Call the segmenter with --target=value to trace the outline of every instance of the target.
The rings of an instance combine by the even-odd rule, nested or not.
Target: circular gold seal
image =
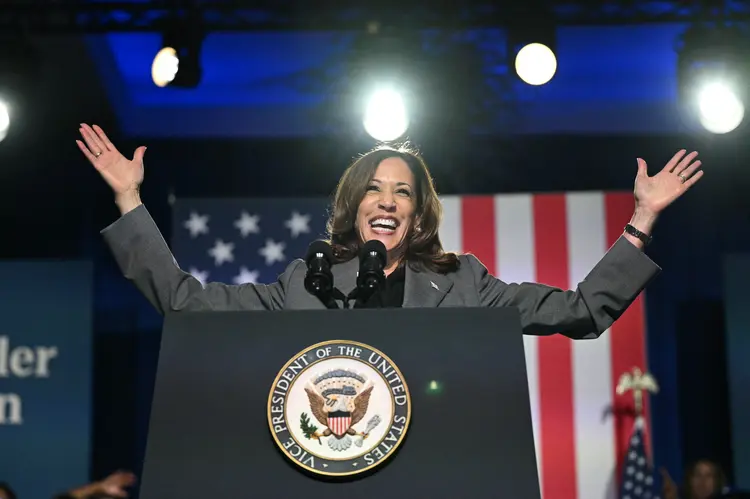
[[[385,462],[396,450],[405,438],[411,418],[411,398],[406,382],[397,366],[382,352],[365,344],[344,340],[334,340],[315,344],[298,353],[284,365],[274,380],[268,398],[268,422],[274,440],[285,456],[297,465],[314,473],[330,476],[347,476],[370,470]]]

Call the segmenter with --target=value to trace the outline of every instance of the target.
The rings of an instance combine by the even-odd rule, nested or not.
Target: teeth
[[[371,221],[371,225],[383,225],[388,226],[394,228],[396,227],[396,220],[381,218]]]

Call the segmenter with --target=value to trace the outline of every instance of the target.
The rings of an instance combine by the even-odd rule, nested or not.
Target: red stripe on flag
[[[616,478],[618,485],[621,479],[623,463],[634,421],[634,401],[632,392],[619,396],[614,391],[617,382],[622,374],[637,366],[646,372],[645,320],[643,294],[640,294],[622,316],[616,321],[610,329],[611,360],[613,387],[613,414],[615,418],[615,447],[617,454],[617,471]],[[605,194],[605,208],[608,245],[612,245],[622,235],[625,224],[630,220],[634,207],[633,195],[629,193]],[[644,399],[644,419],[648,424],[648,402]],[[646,449],[650,454],[650,441],[646,435]]]
[[[538,352],[540,407],[541,467],[543,471],[542,484],[542,497],[558,499],[577,499],[572,363],[571,340],[566,337],[555,335],[548,337],[539,337]],[[564,195],[538,195],[533,197],[535,250],[536,258],[537,282],[566,289],[570,288],[569,275],[566,212],[566,200]]]
[[[467,252],[474,254],[487,268],[491,274],[496,274],[495,239],[495,225],[494,198],[490,196],[463,196],[462,201],[462,248]]]

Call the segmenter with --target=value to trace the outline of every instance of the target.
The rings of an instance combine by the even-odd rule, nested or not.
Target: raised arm
[[[283,308],[287,283],[300,262],[292,262],[285,273],[274,283],[267,285],[229,285],[218,283],[203,284],[188,273],[181,270],[155,223],[140,199],[138,190],[143,178],[143,157],[146,147],[138,147],[132,160],[126,159],[114,146],[98,126],[81,125],[80,131],[85,142],[77,141],[80,149],[113,190],[116,202],[122,217],[101,232],[124,276],[131,281],[162,315],[175,311],[232,310],[273,310]]]
[[[629,224],[629,230],[621,236],[575,290],[564,290],[542,284],[523,283],[519,284],[506,284],[488,273],[487,269],[474,257],[466,257],[473,270],[482,306],[511,306],[520,309],[523,332],[530,335],[545,335],[559,333],[575,339],[596,338],[618,319],[661,269],[643,253],[643,249],[661,212],[696,183],[702,177],[701,162],[696,160],[698,153],[681,150],[654,176],[648,176],[646,161],[638,159],[634,190],[635,210]]]
[[[473,270],[482,306],[493,307],[515,307],[519,309],[524,335],[549,335],[558,333],[576,339],[596,338],[616,321],[661,269],[631,242],[621,237],[597,264],[575,290],[565,290],[543,284],[529,283],[506,283],[491,275],[480,261],[471,255],[465,257]]]
[[[292,262],[285,273],[274,283],[268,285],[254,284],[230,285],[219,283],[208,283],[204,285],[190,274],[181,270],[152,218],[144,205],[140,204],[103,230],[102,234],[124,276],[132,282],[160,313],[165,314],[175,311],[197,311],[276,310],[284,308],[285,290],[290,277],[301,261]]]

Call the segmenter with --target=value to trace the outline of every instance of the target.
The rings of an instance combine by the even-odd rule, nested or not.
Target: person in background
[[[663,480],[663,499],[717,499],[723,497],[728,490],[724,473],[720,465],[710,459],[701,459],[689,465],[686,471],[682,486],[678,487],[666,470],[662,468],[661,472]]]
[[[132,473],[124,471],[116,471],[100,481],[94,482],[58,495],[53,499],[87,499],[124,498],[128,497],[128,493],[125,489],[134,485],[136,481],[136,476]],[[15,499],[14,496],[8,499]]]
[[[7,482],[0,482],[0,499],[17,499],[16,494]]]

